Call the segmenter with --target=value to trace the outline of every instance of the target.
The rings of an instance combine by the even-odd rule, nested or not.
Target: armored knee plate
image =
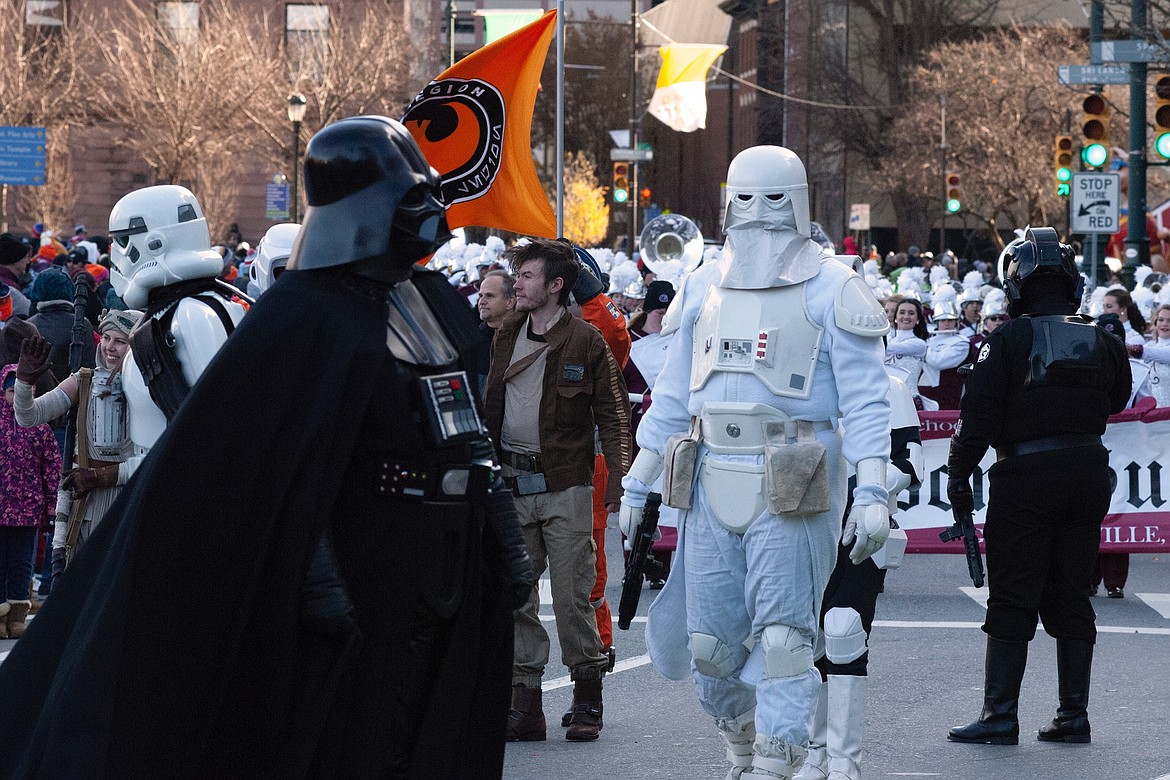
[[[696,669],[700,674],[721,679],[731,677],[742,668],[748,656],[748,652],[742,644],[732,648],[715,636],[697,632],[690,635],[691,650]]]
[[[761,640],[764,655],[765,675],[769,679],[793,677],[806,673],[813,665],[813,654],[811,645],[795,627],[779,624],[764,627]]]
[[[859,613],[852,608],[833,607],[826,613],[824,621],[826,656],[832,664],[847,664],[859,658],[867,652],[867,637]]]

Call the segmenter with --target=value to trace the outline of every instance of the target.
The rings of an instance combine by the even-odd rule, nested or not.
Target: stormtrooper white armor
[[[247,285],[247,293],[254,298],[258,298],[271,286],[286,267],[292,248],[301,226],[295,223],[282,223],[269,228],[258,244],[255,255],[249,267],[249,279]]]
[[[715,719],[728,744],[732,778],[789,777],[802,759],[808,738],[807,719],[821,678],[812,665],[821,596],[835,562],[846,492],[845,460],[857,464],[858,483],[844,538],[858,562],[875,553],[889,533],[886,475],[890,449],[889,402],[871,388],[886,385],[880,338],[889,327],[883,311],[848,259],[828,257],[811,239],[804,165],[790,150],[768,146],[748,149],[734,159],[728,173],[727,243],[719,263],[702,266],[685,279],[663,322],[663,335],[676,334],[655,388],[655,401],[638,429],[639,455],[625,479],[620,520],[627,535],[653,481],[666,463],[664,494],[685,507],[674,574],[652,607],[646,638],[657,670],[674,680],[692,676],[702,706]],[[790,466],[808,471],[810,480],[796,479]]]
[[[209,232],[200,204],[188,189],[175,185],[160,185],[131,192],[118,201],[110,215],[112,285],[128,306],[146,308],[144,320],[135,331],[131,351],[123,365],[123,385],[129,410],[130,436],[137,451],[129,466],[131,470],[165,430],[168,414],[158,405],[156,380],[170,382],[184,391],[192,386],[244,313],[244,308],[215,289],[214,279],[224,268],[219,254],[211,248]],[[145,362],[154,368],[148,381],[140,364],[143,360],[145,330],[153,325],[160,336],[153,341],[157,356]]]

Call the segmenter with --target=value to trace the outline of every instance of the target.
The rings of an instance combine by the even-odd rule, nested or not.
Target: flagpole
[[[564,0],[557,0],[556,5],[557,14],[556,27],[557,52],[556,103],[556,227],[558,237],[564,235],[564,113],[565,69]]]

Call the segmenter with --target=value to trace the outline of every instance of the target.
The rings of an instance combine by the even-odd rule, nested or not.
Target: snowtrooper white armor
[[[215,278],[223,270],[223,259],[211,248],[209,232],[200,204],[190,191],[178,185],[159,185],[133,191],[117,202],[110,215],[111,257],[111,284],[128,307],[146,310],[132,337],[131,350],[124,363],[123,385],[129,409],[129,431],[136,450],[134,466],[164,431],[167,421],[244,313],[243,306],[230,300],[231,288],[218,285]]]
[[[720,262],[702,266],[685,279],[664,320],[663,333],[677,332],[655,387],[655,401],[638,429],[640,452],[625,480],[621,525],[629,535],[651,484],[662,472],[664,501],[684,509],[677,560],[668,583],[651,608],[647,636],[652,662],[669,679],[693,678],[702,708],[714,718],[727,743],[731,778],[790,778],[802,761],[809,737],[807,723],[821,680],[813,664],[821,598],[835,563],[838,539],[852,545],[851,558],[858,563],[878,550],[889,534],[886,476],[890,450],[889,406],[885,393],[873,391],[887,386],[881,337],[889,327],[883,311],[848,259],[826,256],[811,237],[805,168],[794,153],[778,146],[746,149],[732,161],[727,178],[726,244]],[[852,511],[841,533],[847,486],[846,460],[857,465],[858,480]]]
[[[301,226],[295,223],[283,223],[271,226],[258,244],[255,255],[249,267],[249,279],[247,285],[248,295],[258,299],[275,281],[287,265],[292,248]]]

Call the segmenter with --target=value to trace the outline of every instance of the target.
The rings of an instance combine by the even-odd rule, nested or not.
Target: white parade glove
[[[642,448],[622,481],[623,491],[618,521],[622,533],[627,537],[633,536],[646,503],[651,486],[662,472],[663,462],[662,457],[655,452]]]
[[[846,521],[842,537],[842,545],[854,544],[849,557],[854,564],[859,564],[874,554],[883,544],[890,533],[888,500],[889,494],[886,488],[887,461],[882,458],[867,458],[857,463],[857,486],[854,492],[854,504]]]

